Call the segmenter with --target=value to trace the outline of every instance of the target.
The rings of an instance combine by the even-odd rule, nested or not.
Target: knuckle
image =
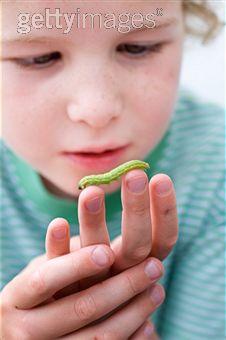
[[[28,262],[28,267],[32,267],[36,264],[37,260],[36,258],[31,260]]]
[[[75,253],[71,253],[70,259],[71,259],[72,270],[73,270],[75,277],[80,276],[80,260],[79,262],[78,257],[76,251]]]
[[[32,325],[28,319],[28,312],[25,312],[23,318],[22,316],[20,327],[19,326],[20,331],[18,332],[17,333],[17,338],[14,339],[18,339],[29,340],[33,340],[36,338],[35,334],[37,334],[35,330],[36,328],[34,324],[33,323]],[[21,334],[18,338],[18,336],[21,332]]]
[[[162,214],[167,221],[169,222],[173,220],[175,220],[175,216],[177,216],[177,205],[175,204],[172,205],[167,207],[162,211]]]
[[[131,212],[136,215],[141,216],[145,215],[147,212],[148,211],[149,213],[149,206],[145,200],[145,202],[141,200],[140,200],[138,201],[137,201],[129,207],[129,212]]]
[[[123,340],[123,339],[116,330],[104,330],[100,332],[99,335],[96,336],[95,340]]]
[[[150,246],[151,245],[147,246],[141,245],[143,246],[139,246],[134,249],[126,256],[131,260],[131,258],[133,262],[136,261],[134,262],[140,261],[144,259],[149,255],[150,251]]]
[[[160,247],[159,248],[159,252],[157,253],[161,254],[160,259],[161,260],[162,260],[167,257],[174,247],[176,245],[177,241],[177,237],[171,237],[173,238],[168,238],[165,242],[164,246]]]
[[[44,279],[44,275],[42,273],[40,268],[39,267],[31,276],[29,282],[29,288],[30,288],[37,294],[35,295],[44,296],[47,294],[48,290],[47,286]]]
[[[74,304],[74,313],[76,317],[77,318],[81,321],[89,321],[95,318],[95,316],[97,313],[97,308],[94,300],[91,294],[86,293],[86,294],[79,298],[77,300]]]
[[[31,337],[30,334],[27,333],[26,330],[22,330],[22,329],[18,327],[14,327],[8,332],[7,333],[5,338],[3,333],[3,337],[0,339],[7,340],[7,339],[14,340],[22,339],[25,340],[30,340],[35,339]]]
[[[176,235],[169,237],[166,243],[167,246],[166,246],[169,251],[176,245],[178,238],[178,236]]]
[[[120,337],[120,336],[117,331],[118,330],[100,329],[98,329],[96,334],[92,337],[92,340],[124,340],[124,338]]]
[[[7,288],[7,286],[5,286],[0,294],[0,312],[2,316],[6,314],[10,309],[10,307],[8,301],[9,300],[6,292]]]
[[[104,333],[100,332],[97,332],[96,334],[92,336],[92,340],[105,340]]]
[[[39,256],[38,256],[29,261],[28,266],[30,268],[40,264],[46,261],[47,260],[46,255],[41,255]]]
[[[34,340],[35,338],[33,333],[33,335],[28,331],[26,329],[22,330],[20,329],[19,331],[17,328],[15,335],[15,340],[17,339],[30,340]]]
[[[140,293],[140,289],[139,284],[136,284],[136,283],[131,277],[129,274],[126,274],[125,277],[126,284],[128,288],[128,290],[131,294],[132,296],[135,295],[139,294]]]

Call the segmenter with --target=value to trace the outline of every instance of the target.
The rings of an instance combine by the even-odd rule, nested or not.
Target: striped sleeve
[[[174,268],[167,291],[167,298],[163,315],[161,331],[161,339],[185,339],[200,340],[213,338],[217,340],[225,339],[224,320],[224,282],[225,276],[224,259],[224,237],[225,213],[223,205],[224,199],[224,182],[220,181],[217,194],[214,199],[211,210],[207,217],[205,228],[201,230],[194,240],[184,252],[175,256]]]

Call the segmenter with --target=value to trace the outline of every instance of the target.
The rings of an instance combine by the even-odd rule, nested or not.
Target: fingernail
[[[92,199],[87,201],[86,203],[85,201],[86,208],[87,208],[89,212],[93,213],[98,211],[99,210],[101,206],[102,200],[100,197],[96,197]]]
[[[100,266],[105,266],[109,261],[109,257],[107,253],[103,250],[103,248],[98,246],[98,247],[95,248],[92,253],[92,258],[95,263]]]
[[[155,190],[157,194],[157,195],[162,196],[166,195],[167,194],[171,191],[172,187],[172,185],[170,181],[171,180],[164,180],[158,183],[157,184]]]
[[[64,227],[57,227],[59,228],[54,228],[52,233],[53,233],[54,238],[57,239],[62,239],[66,237],[66,228]]]
[[[147,276],[153,280],[159,278],[162,274],[162,273],[159,267],[154,260],[150,260],[146,266],[144,270]]]
[[[129,190],[134,193],[138,193],[142,192],[145,188],[147,181],[148,180],[144,177],[139,177],[134,179],[128,180],[127,185]]]
[[[162,302],[163,298],[163,295],[162,290],[160,286],[157,285],[153,287],[150,291],[150,295],[152,302],[156,305],[157,305]]]
[[[145,328],[144,331],[144,335],[146,335],[148,337],[153,334],[154,330],[154,326],[152,324],[148,324]]]

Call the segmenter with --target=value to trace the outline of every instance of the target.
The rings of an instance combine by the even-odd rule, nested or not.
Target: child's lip
[[[107,171],[112,168],[116,166],[121,162],[123,161],[124,156],[124,152],[127,147],[128,146],[126,146],[112,150],[99,153],[75,152],[64,153],[64,156],[77,166],[87,169],[91,170],[100,171]]]
[[[73,151],[67,151],[63,153],[66,154],[77,154],[83,155],[81,154],[88,155],[95,155],[102,154],[106,152],[117,151],[126,147],[128,145],[120,146],[111,146],[107,145],[109,146],[95,147],[91,147],[85,148],[81,150]]]

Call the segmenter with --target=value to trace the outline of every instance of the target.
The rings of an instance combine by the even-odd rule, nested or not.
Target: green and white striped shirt
[[[152,317],[162,340],[176,340],[225,339],[224,320],[224,280],[225,276],[224,267],[225,181],[224,162],[225,152],[224,123],[224,111],[214,104],[202,102],[191,93],[181,89],[170,125],[163,139],[144,161],[151,163],[150,176],[160,173],[167,173],[173,181],[176,189],[179,219],[179,239],[172,253],[164,262],[166,272],[164,277],[161,281],[166,290],[166,298],[163,304]],[[1,288],[25,267],[31,259],[45,252],[45,237],[47,226],[52,219],[58,217],[65,217],[71,225],[71,234],[78,234],[77,202],[59,198],[48,192],[43,185],[38,173],[28,164],[21,160],[1,139]],[[113,193],[105,195],[106,211],[106,218],[111,240],[120,234],[121,216],[122,209],[120,195],[120,190]]]

